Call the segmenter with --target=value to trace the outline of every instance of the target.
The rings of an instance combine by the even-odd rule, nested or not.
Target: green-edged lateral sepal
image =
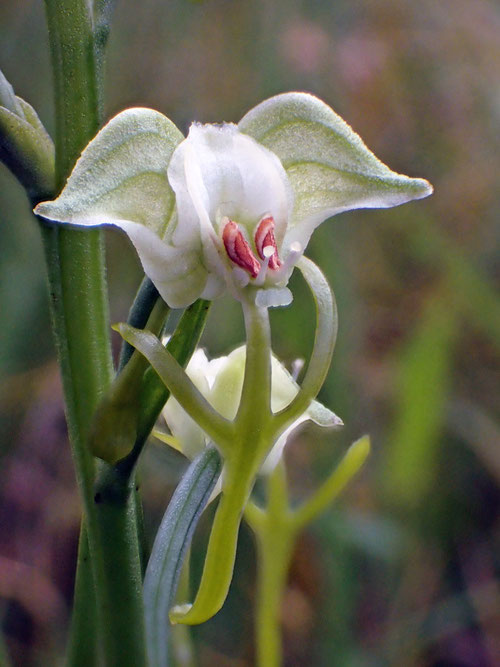
[[[167,177],[167,169],[174,151],[184,137],[171,121],[159,112],[143,108],[131,108],[120,113],[112,119],[87,146],[78,160],[62,192],[56,200],[43,202],[36,207],[35,213],[51,221],[85,227],[112,225],[120,228],[127,234],[137,250],[145,272],[152,281],[165,301],[172,307],[185,307],[194,301],[202,292],[207,279],[207,272],[199,260],[198,247],[174,247],[165,237],[175,225],[176,216],[175,197]]]
[[[309,94],[292,92],[276,96],[263,102],[246,114],[239,124],[239,130],[251,136],[277,155],[285,168],[295,194],[295,203],[291,225],[307,228],[308,234],[327,217],[346,210],[358,208],[381,208],[390,207],[427,196],[432,193],[432,187],[425,179],[411,178],[394,172],[376,157],[347,123],[322,101]],[[301,235],[297,235],[297,240],[303,243]]]
[[[161,237],[174,210],[175,198],[167,179],[166,172],[173,150],[184,137],[174,124],[161,113],[146,108],[131,108],[120,113],[109,121],[85,149],[76,164],[61,194],[56,200],[39,204],[36,209],[37,214],[50,220],[78,225],[95,226],[106,224],[121,226],[123,220],[143,225]]]

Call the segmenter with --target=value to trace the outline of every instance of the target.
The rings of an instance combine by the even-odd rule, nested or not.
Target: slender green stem
[[[132,564],[137,546],[135,518],[129,510],[129,503],[121,504],[116,511],[97,511],[94,502],[94,461],[87,446],[88,428],[100,398],[109,385],[112,373],[109,339],[109,324],[101,232],[96,230],[75,231],[70,229],[43,227],[51,294],[52,316],[62,373],[69,431],[77,477],[85,510],[86,524],[97,603],[96,623],[86,641],[97,642],[95,634],[99,629],[107,665],[145,665],[144,643],[130,627],[140,628],[142,621],[140,586],[135,585],[137,577],[112,577],[127,556]],[[45,0],[52,56],[56,110],[56,181],[60,189],[81,151],[97,131],[99,123],[94,41],[89,3],[85,0]],[[80,624],[73,629],[73,637],[84,632],[87,626]],[[135,604],[124,606],[123,601],[130,595]],[[118,628],[115,622],[117,615],[122,621]],[[81,597],[74,602],[77,606],[82,603]]]
[[[282,663],[282,644],[280,624],[282,602],[291,558],[293,551],[293,538],[288,531],[283,529],[283,525],[277,524],[268,529],[257,542],[258,546],[258,566],[256,612],[256,623],[255,627],[256,637],[257,665],[261,667],[279,667]]]
[[[96,600],[87,533],[85,524],[82,520],[79,545],[74,596],[76,602],[74,606],[66,659],[69,666],[76,667],[93,667],[98,665],[99,652],[97,642],[88,639],[95,637],[96,609]]]
[[[235,422],[238,429],[244,430],[255,427],[256,420],[261,426],[263,421],[267,421],[271,413],[271,340],[268,308],[257,307],[253,302],[242,302],[245,321],[246,337],[246,359],[244,380],[240,404]]]
[[[240,404],[237,415],[228,433],[219,432],[222,437],[213,439],[226,456],[222,492],[212,528],[199,589],[192,605],[179,605],[171,611],[170,618],[173,623],[198,624],[210,619],[222,606],[226,598],[232,578],[239,530],[242,514],[252,489],[259,468],[272,443],[272,435],[270,429],[272,418],[270,403],[271,393],[271,357],[269,315],[267,310],[249,302],[243,304],[247,337],[247,347],[244,379]],[[201,425],[199,415],[194,416]]]
[[[268,478],[268,500],[266,509],[262,509],[250,502],[245,509],[245,518],[256,536],[258,548],[257,571],[256,632],[257,660],[258,667],[279,667],[282,663],[282,652],[280,630],[280,609],[296,535],[332,503],[362,466],[370,450],[370,440],[368,436],[364,436],[350,447],[343,459],[328,478],[313,495],[296,510],[290,510],[285,467],[282,459]]]
[[[281,608],[296,532],[290,519],[286,475],[283,462],[281,460],[268,479],[268,504],[266,510],[262,510],[250,502],[245,510],[245,516],[257,539],[257,588],[255,629],[256,639],[257,663],[259,667],[279,667],[282,663],[282,645],[280,625]]]

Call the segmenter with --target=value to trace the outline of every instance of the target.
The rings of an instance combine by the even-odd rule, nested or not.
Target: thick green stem
[[[134,497],[134,477],[123,479],[118,469],[103,463],[96,483],[94,499],[96,515],[105,574],[104,591],[98,591],[104,604],[104,620],[106,627],[104,635],[106,666],[141,667],[147,664],[146,659],[142,581],[141,556],[137,533],[136,512]]]
[[[140,628],[142,621],[140,587],[136,587],[136,577],[117,576],[119,563],[128,555],[132,564],[137,547],[134,517],[130,511],[129,502],[122,504],[110,523],[108,513],[97,512],[94,502],[94,460],[88,448],[88,428],[99,400],[111,381],[112,371],[109,338],[109,322],[103,256],[102,233],[96,230],[79,231],[63,228],[43,227],[50,287],[53,325],[62,373],[68,425],[77,478],[85,510],[86,524],[97,603],[96,623],[86,641],[95,643],[97,639],[93,634],[99,629],[107,665],[132,665],[139,667],[145,663],[144,644],[131,628]],[[94,41],[89,3],[85,0],[45,0],[52,56],[56,110],[56,172],[57,188],[61,187],[81,151],[97,131],[99,123]],[[89,631],[89,624],[79,623],[73,630],[73,640]],[[132,598],[135,604],[124,606],[123,600]],[[122,620],[117,633],[115,620],[118,615]],[[84,604],[80,597],[74,604]],[[124,555],[123,550],[132,552]]]

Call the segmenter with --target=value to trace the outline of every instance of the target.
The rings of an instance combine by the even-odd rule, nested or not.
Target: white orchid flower
[[[35,212],[49,220],[83,226],[113,225],[123,229],[134,243],[146,273],[171,307],[185,307],[199,297],[212,299],[228,291],[239,299],[251,298],[258,306],[286,305],[292,297],[286,285],[295,264],[303,253],[315,227],[330,216],[349,209],[390,207],[429,195],[433,190],[427,181],[396,174],[376,158],[354,132],[331,108],[310,94],[288,93],[271,98],[251,110],[238,124],[192,125],[186,139],[164,115],[149,109],[127,109],[113,118],[84,150],[58,199],[37,205]]]
[[[187,374],[196,386],[214,408],[225,418],[231,420],[235,418],[241,398],[243,384],[246,355],[246,346],[241,346],[227,356],[209,360],[202,349],[196,349],[186,369]],[[207,444],[209,440],[198,424],[187,414],[174,397],[170,397],[162,412],[173,438],[156,431],[158,438],[180,450],[188,459],[194,459]],[[339,417],[316,400],[312,400],[307,409],[278,438],[261,469],[262,474],[269,474],[280,460],[285,445],[291,434],[303,423],[309,420],[323,427],[339,427],[344,424]],[[271,407],[274,414],[289,405],[298,392],[299,387],[290,374],[277,358],[273,355],[271,359]]]

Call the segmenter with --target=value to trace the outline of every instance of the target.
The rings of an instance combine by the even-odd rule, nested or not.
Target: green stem
[[[257,661],[258,667],[279,667],[282,663],[282,643],[280,626],[281,608],[291,558],[293,550],[293,538],[287,530],[280,524],[270,526],[257,542],[258,546],[258,560],[256,618],[255,622]]]
[[[211,532],[201,580],[193,605],[179,605],[171,611],[170,618],[173,623],[198,624],[209,619],[219,611],[225,601],[232,578],[239,530],[242,514],[250,494],[263,457],[268,451],[272,435],[270,429],[272,418],[270,402],[271,396],[271,358],[269,317],[267,309],[257,307],[253,302],[243,302],[247,340],[245,372],[239,409],[231,430],[226,434],[219,430],[223,437],[213,439],[226,457],[226,464],[223,475],[223,489]],[[201,425],[199,413],[194,416]]]
[[[146,657],[142,584],[141,554],[137,535],[136,508],[134,495],[135,475],[124,479],[115,467],[102,463],[95,489],[94,499],[99,541],[104,565],[104,579],[102,589],[97,592],[104,604],[103,615],[106,626],[104,633],[106,664],[109,667],[116,665],[122,667],[142,667],[147,665]]]
[[[77,231],[69,229],[43,226],[43,231],[51,294],[52,319],[62,373],[69,433],[78,482],[84,506],[97,603],[96,622],[85,640],[96,643],[99,630],[107,665],[133,665],[138,667],[145,664],[144,641],[136,641],[136,634],[131,628],[140,628],[142,621],[140,586],[136,587],[136,578],[113,576],[124,558],[129,555],[129,562],[134,563],[134,552],[138,551],[134,517],[127,502],[109,513],[97,510],[94,501],[94,460],[87,446],[88,428],[101,396],[110,384],[112,372],[109,338],[109,323],[101,231],[94,230]],[[86,0],[45,0],[46,11],[52,56],[56,110],[56,172],[57,188],[61,187],[81,151],[98,130],[99,121],[94,42],[89,4]],[[79,634],[82,639],[86,626],[80,622],[73,630],[73,642]],[[134,604],[126,607],[122,604],[128,593]],[[116,616],[123,617],[116,633]],[[81,597],[74,602],[77,606],[83,603]]]
[[[282,459],[268,478],[268,501],[266,509],[262,509],[250,502],[245,509],[245,517],[257,538],[257,578],[256,633],[257,659],[258,667],[279,667],[282,663],[282,646],[280,632],[280,609],[296,536],[302,529],[335,501],[341,492],[363,464],[370,450],[370,441],[368,436],[364,436],[350,447],[343,459],[328,478],[312,496],[296,510],[291,510],[289,501],[285,467]]]
[[[268,310],[257,306],[252,302],[242,302],[245,321],[246,337],[246,356],[244,380],[240,404],[235,421],[235,425],[240,432],[262,426],[262,422],[268,422],[271,415],[271,336]]]
[[[96,610],[96,598],[89,549],[88,538],[85,524],[82,520],[79,544],[74,595],[75,602],[71,624],[66,660],[68,665],[75,667],[93,667],[98,665],[98,646],[96,642],[88,639],[95,636]]]
[[[257,588],[255,629],[256,635],[257,665],[261,667],[279,667],[282,663],[282,644],[280,627],[281,607],[296,535],[288,505],[288,495],[286,477],[283,461],[279,462],[268,480],[268,505],[265,511],[257,508],[252,502],[246,507],[245,516],[257,538]]]

